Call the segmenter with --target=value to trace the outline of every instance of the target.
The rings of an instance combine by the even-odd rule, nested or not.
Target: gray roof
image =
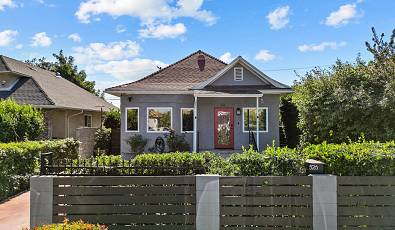
[[[0,56],[0,72],[10,72],[21,77],[18,83],[13,88],[10,95],[8,97],[12,98],[18,102],[35,105],[38,107],[51,108],[58,108],[73,109],[95,111],[100,111],[100,106],[105,111],[116,107],[102,99],[85,90],[71,82],[61,77],[57,77],[56,73],[32,66],[23,62],[1,55]]]
[[[266,82],[268,86],[262,87],[253,86],[239,87],[236,89],[224,89],[225,91],[234,90],[241,92],[246,92],[250,90],[270,90],[275,89],[281,92],[287,92],[291,90],[290,87],[275,80],[267,76],[240,56],[229,64],[227,64],[211,55],[199,50],[186,57],[160,70],[134,82],[113,87],[106,89],[106,92],[115,95],[119,95],[123,93],[156,92],[160,93],[171,92],[178,92],[182,93],[190,91],[192,94],[193,90],[217,90],[222,91],[216,87],[211,87],[210,84],[220,77],[237,63],[241,63],[251,71],[261,78],[262,81]],[[203,71],[200,70],[198,64],[198,57],[203,55],[205,58],[205,66]]]

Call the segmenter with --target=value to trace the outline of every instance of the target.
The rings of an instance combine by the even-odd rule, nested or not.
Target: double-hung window
[[[193,123],[194,125],[194,109],[192,108],[181,108],[181,132],[193,132],[194,130]]]
[[[85,115],[84,118],[84,126],[86,127],[90,127],[91,129],[92,125],[92,115]]]
[[[256,112],[256,108],[252,107],[250,108],[243,108],[243,132],[247,132],[250,130],[254,132],[256,132],[256,119],[257,117]],[[259,107],[258,109],[259,123],[259,132],[267,132],[268,130],[268,108],[266,107]]]
[[[126,117],[126,132],[139,132],[139,108],[137,107],[127,107],[125,111]]]
[[[147,132],[166,132],[170,131],[171,128],[172,130],[172,108],[170,107],[150,107],[148,108],[147,109]]]

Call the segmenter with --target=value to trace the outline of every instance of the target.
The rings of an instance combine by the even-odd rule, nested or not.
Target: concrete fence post
[[[53,206],[53,176],[32,176],[30,179],[30,229],[44,224],[52,224]]]
[[[220,214],[219,191],[219,175],[197,175],[196,178],[196,230],[220,230]]]
[[[313,175],[313,187],[312,185],[313,193],[313,230],[337,230],[337,177],[332,175]]]

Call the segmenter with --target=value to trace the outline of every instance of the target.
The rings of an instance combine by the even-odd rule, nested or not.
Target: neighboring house
[[[71,137],[75,137],[76,128],[83,127],[99,127],[101,122],[101,107],[105,112],[114,107],[113,105],[83,89],[53,72],[45,70],[5,56],[0,55],[0,99],[5,99],[9,98],[21,104],[28,104],[42,109],[44,113],[47,125],[47,137],[51,139]]]
[[[153,146],[156,138],[173,129],[178,133],[183,133],[193,151],[221,149],[239,149],[243,146],[248,147],[255,140],[258,148],[262,149],[274,142],[279,145],[279,104],[281,95],[292,92],[291,88],[270,78],[255,67],[239,56],[229,64],[227,64],[212,56],[199,50],[183,59],[137,81],[130,83],[106,89],[107,93],[121,97],[121,153],[129,153],[130,149],[126,142],[129,137],[136,134],[140,134],[149,139],[147,148]],[[256,119],[257,107],[259,119]]]

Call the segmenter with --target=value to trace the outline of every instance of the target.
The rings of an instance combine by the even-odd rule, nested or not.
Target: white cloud
[[[346,5],[341,5],[337,11],[332,11],[328,17],[326,17],[325,24],[328,26],[332,26],[337,27],[348,24],[351,20],[357,17],[358,17],[357,9],[357,4],[344,4]]]
[[[137,80],[137,78],[147,75],[157,70],[157,66],[164,67],[165,65],[163,62],[149,59],[144,59],[137,58],[130,60],[112,61],[101,64],[95,65],[93,70],[97,72],[102,72],[108,74],[110,74],[117,79],[122,80]]]
[[[0,46],[7,46],[11,44],[15,39],[18,33],[16,30],[5,30],[0,32]]]
[[[126,32],[126,27],[120,24],[116,26],[116,31],[117,33],[121,33]]]
[[[81,38],[79,34],[78,33],[75,33],[71,34],[67,37],[70,39],[75,42],[81,42],[82,39]]]
[[[234,61],[234,56],[233,58],[230,52],[228,52],[224,53],[223,55],[221,55],[219,59],[224,62],[226,63],[230,63],[233,59]]]
[[[289,6],[283,6],[281,7],[280,7],[271,12],[266,16],[271,26],[270,28],[274,30],[278,30],[285,27],[289,22],[289,18],[290,8]]]
[[[270,53],[270,51],[263,49],[261,50],[256,54],[255,58],[256,60],[265,61],[269,61],[275,59],[276,56],[274,54]]]
[[[6,7],[16,7],[16,4],[12,1],[14,0],[0,0],[0,9],[2,12],[5,8]]]
[[[145,28],[140,30],[139,31],[140,36],[144,38],[156,38],[160,39],[169,38],[175,38],[185,33],[186,33],[187,29],[183,23],[178,23],[174,25],[166,25],[162,24],[156,25],[149,25]]]
[[[31,45],[37,47],[46,47],[51,45],[52,43],[51,37],[47,36],[46,32],[39,32],[41,33],[37,33],[32,37],[32,41]]]
[[[157,20],[165,20],[167,21],[179,17],[191,17],[204,22],[210,25],[216,23],[216,17],[209,11],[199,9],[202,7],[204,0],[178,0],[175,5],[170,5],[173,1],[163,0],[143,0],[145,1],[137,0],[88,0],[81,3],[78,10],[75,14],[80,21],[84,23],[89,23],[92,16],[96,16],[102,14],[108,14],[114,17],[124,16],[125,15],[139,18],[144,23],[150,23]]]
[[[301,52],[320,52],[324,51],[329,48],[330,49],[337,49],[337,48],[346,46],[348,44],[345,42],[339,42],[341,43],[333,42],[322,42],[319,44],[305,44],[298,46],[298,50]]]
[[[112,42],[107,44],[101,43],[91,43],[86,47],[77,47],[73,49],[75,58],[78,62],[83,64],[90,63],[98,61],[106,61],[119,60],[138,56],[140,51],[140,45],[133,41],[128,40],[126,41]]]

